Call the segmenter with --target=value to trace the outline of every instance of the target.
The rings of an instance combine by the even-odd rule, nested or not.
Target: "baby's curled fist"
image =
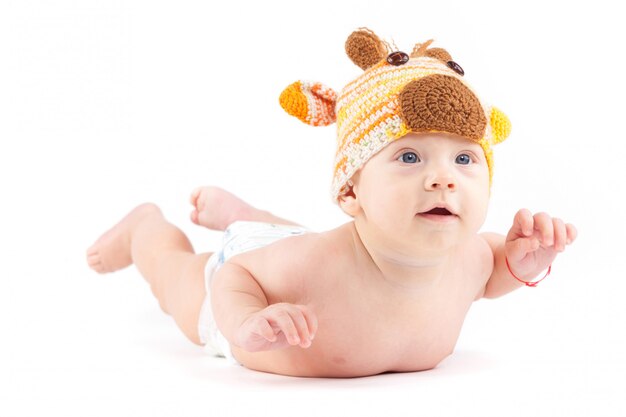
[[[269,306],[253,314],[242,323],[236,335],[236,345],[247,351],[252,352],[280,349],[297,345],[303,348],[309,348],[316,333],[318,324],[316,315],[306,305],[296,305],[288,303],[278,303]]]

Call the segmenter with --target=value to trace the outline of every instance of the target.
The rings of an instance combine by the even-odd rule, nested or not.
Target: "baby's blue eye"
[[[456,160],[457,162],[463,165],[469,165],[469,164],[471,161],[471,159],[469,155],[466,154],[462,154],[458,156]]]
[[[402,162],[407,163],[416,163],[419,158],[417,156],[414,152],[404,152],[398,159],[398,160],[402,160]]]

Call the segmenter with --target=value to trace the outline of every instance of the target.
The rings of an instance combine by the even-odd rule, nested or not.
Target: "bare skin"
[[[241,266],[253,272],[271,307],[285,305],[292,309],[301,308],[305,324],[289,329],[274,325],[273,340],[282,335],[281,345],[259,350],[250,348],[250,338],[240,337],[241,346],[231,343],[234,358],[250,369],[288,375],[342,377],[366,376],[391,371],[403,372],[432,369],[453,351],[466,313],[492,272],[493,254],[485,241],[478,237],[456,248],[457,261],[447,269],[444,280],[425,282],[407,289],[381,279],[352,222],[330,231],[288,238],[269,246],[233,257],[220,271],[224,271],[229,264]],[[99,273],[113,272],[134,263],[147,281],[164,311],[171,314],[182,331],[193,343],[200,344],[197,333],[198,316],[204,297],[204,266],[211,253],[196,254],[184,234],[166,221],[158,208],[151,203],[136,208],[97,241],[87,252],[88,264]],[[246,219],[280,224],[282,220],[266,211],[256,210],[235,196],[217,187],[201,187],[190,196],[194,207],[191,217],[200,225],[221,231],[231,219],[226,214],[237,210],[246,211]],[[293,253],[305,251],[310,258],[304,269],[292,263],[275,269],[261,260],[278,256],[287,249]],[[215,277],[218,287],[225,276],[218,272]],[[332,257],[333,269],[328,268],[326,261]],[[351,254],[345,257],[336,257],[337,253]]]
[[[488,271],[476,271],[477,280],[467,288],[458,285],[463,267],[451,270],[448,280],[435,291],[428,290],[430,302],[425,302],[419,292],[403,292],[390,285],[371,286],[364,292],[357,292],[357,287],[375,281],[372,272],[364,274],[367,252],[359,241],[352,222],[325,233],[314,233],[283,240],[267,247],[230,258],[234,263],[258,270],[255,275],[273,305],[282,303],[305,306],[311,311],[317,311],[314,340],[303,337],[295,343],[283,343],[282,349],[252,352],[233,345],[233,354],[244,366],[257,370],[290,375],[346,377],[368,375],[389,371],[409,371],[430,369],[451,353],[459,333],[464,316]],[[97,241],[87,252],[89,265],[99,273],[113,272],[134,263],[150,285],[163,310],[172,315],[184,334],[193,342],[199,344],[196,328],[199,311],[205,295],[203,269],[209,254],[196,254],[182,232],[167,222],[154,204],[144,204],[136,208]],[[326,260],[332,251],[355,254],[347,259],[335,259],[336,272],[331,274],[323,267],[307,268],[305,274],[299,274],[298,282],[307,283],[306,290],[298,294],[289,294],[293,279],[276,279],[273,272],[286,273],[253,267],[263,257],[272,256],[288,246],[292,250],[309,248],[319,241],[335,243],[327,249],[316,252],[310,263],[318,256]],[[280,223],[281,219],[265,211],[256,210],[233,195],[216,187],[204,187],[194,191],[191,198],[194,203],[192,218],[199,219],[197,224],[219,230],[226,227],[225,215],[234,208],[247,211],[246,220]],[[477,251],[460,250],[465,259],[473,258]],[[489,248],[483,243],[478,252],[487,257]],[[433,310],[434,299],[439,301],[437,310]],[[402,344],[396,337],[403,333]],[[468,261],[468,268],[477,263]],[[437,334],[436,340],[432,340],[433,333]],[[349,277],[344,274],[352,269]]]
[[[392,371],[419,371],[433,368],[453,351],[467,312],[475,299],[498,297],[523,286],[519,280],[532,281],[578,236],[575,227],[545,213],[532,214],[528,209],[518,210],[507,236],[490,233],[476,234],[485,219],[489,194],[487,165],[477,145],[453,136],[433,134],[406,135],[372,157],[353,178],[351,191],[340,197],[339,206],[355,220],[330,231],[293,236],[261,248],[233,256],[214,274],[211,283],[211,304],[217,326],[229,343],[235,359],[250,369],[295,376],[357,377]],[[197,331],[199,313],[205,298],[204,269],[210,253],[196,254],[184,233],[166,221],[158,208],[151,203],[138,206],[87,250],[88,264],[99,273],[111,272],[134,263],[150,285],[163,310],[171,315],[183,332],[193,343],[200,343]],[[203,187],[192,192],[192,221],[219,231],[235,220],[249,220],[280,224],[295,224],[255,208],[217,187]]]
[[[476,256],[489,259],[490,251],[486,244],[479,240],[458,249],[463,262],[451,264],[444,280],[429,281],[406,287],[384,280],[375,268],[352,222],[331,231],[289,238],[267,247],[231,258],[233,263],[253,272],[256,280],[263,289],[269,305],[281,303],[305,307],[315,313],[316,331],[310,347],[305,349],[295,343],[306,337],[308,330],[298,331],[292,347],[254,352],[234,336],[233,355],[243,364],[252,369],[290,375],[313,376],[350,377],[372,375],[384,372],[402,372],[426,370],[434,367],[453,351],[466,313],[491,271],[481,267],[486,263],[476,261]],[[280,267],[254,267],[262,261],[282,253],[287,249],[294,253],[307,253],[306,267],[298,267],[297,262],[288,262]],[[228,279],[226,270],[215,275],[216,289]],[[332,258],[332,267],[327,265]],[[347,254],[341,258],[338,253]]]
[[[87,251],[87,262],[92,269],[101,274],[113,272],[134,264],[149,284],[162,309],[167,313],[172,315],[184,334],[194,343],[200,344],[197,332],[197,317],[206,294],[204,286],[204,267],[211,253],[195,254],[192,246],[187,237],[177,228],[166,221],[158,207],[150,202],[135,208],[113,227],[102,235]],[[267,211],[258,210],[232,194],[218,187],[199,187],[192,192],[190,200],[194,208],[190,215],[191,220],[196,224],[215,230],[225,230],[228,225],[236,220],[259,221],[278,224],[296,224],[273,215]]]
[[[229,225],[238,220],[259,221],[277,224],[294,225],[299,225],[290,221],[276,216],[267,211],[260,210],[252,206],[231,193],[218,187],[211,186],[209,187],[198,187],[191,193],[190,202],[194,207],[190,215],[191,221],[196,224],[214,230],[224,231]]]

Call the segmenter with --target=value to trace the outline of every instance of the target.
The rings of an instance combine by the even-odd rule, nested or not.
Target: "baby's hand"
[[[564,251],[566,245],[573,243],[577,235],[577,229],[571,224],[566,224],[560,219],[551,217],[546,213],[538,213],[534,215],[527,209],[521,209],[516,213],[513,224],[506,238],[505,245],[505,253],[512,271],[519,277],[523,279],[531,279],[550,266],[558,253]]]
[[[241,326],[236,335],[235,344],[244,349],[251,352],[280,349],[291,346],[298,345],[303,348],[309,348],[317,330],[317,317],[309,308],[303,305],[297,305],[286,303],[278,303],[269,306],[249,317]]]

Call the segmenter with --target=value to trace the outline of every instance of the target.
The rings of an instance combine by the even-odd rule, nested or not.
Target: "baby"
[[[491,146],[505,140],[511,130],[508,119],[497,108],[485,105],[463,79],[463,71],[443,48],[429,48],[430,41],[415,46],[410,55],[394,50],[365,28],[352,33],[346,42],[346,53],[364,72],[338,94],[319,83],[295,82],[281,94],[280,101],[285,111],[314,126],[337,123],[338,145],[331,197],[353,220],[335,229],[320,234],[257,209],[218,187],[201,187],[192,193],[192,222],[209,228],[225,231],[221,247],[214,253],[196,254],[185,234],[165,220],[157,206],[147,203],[134,209],[86,251],[89,265],[99,273],[111,272],[135,263],[161,305],[191,341],[250,369],[286,375],[320,377],[352,377],[432,369],[453,351],[465,317],[473,300],[498,297],[525,285],[534,287],[541,273],[545,278],[556,255],[577,238],[575,227],[545,213],[532,214],[528,209],[519,210],[507,235],[478,232],[486,217],[493,167]]]

